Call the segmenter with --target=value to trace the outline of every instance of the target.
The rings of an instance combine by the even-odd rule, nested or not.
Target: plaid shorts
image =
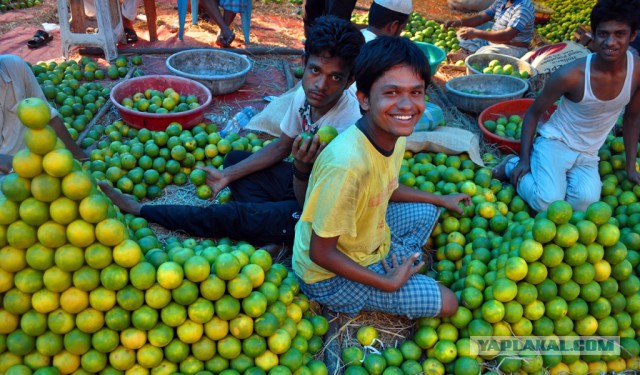
[[[441,312],[442,298],[438,282],[422,274],[414,274],[399,290],[390,293],[338,276],[312,284],[307,284],[300,282],[302,290],[309,298],[322,304],[333,311],[351,314],[356,314],[362,311],[378,311],[398,315],[402,315],[412,318],[437,316]],[[391,255],[395,254],[398,259],[405,259],[415,252],[422,252],[422,247],[426,242],[436,223],[440,213],[440,209],[434,205],[421,203],[390,203],[387,212],[386,217],[391,233],[391,247],[386,261],[391,265]],[[386,273],[381,261],[368,267],[372,271],[381,274]]]
[[[250,0],[221,0],[219,3],[222,8],[228,11],[229,11],[236,13],[240,13],[245,11]]]

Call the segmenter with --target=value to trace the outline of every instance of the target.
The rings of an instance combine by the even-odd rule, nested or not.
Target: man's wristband
[[[303,172],[296,168],[295,163],[294,161],[292,164],[292,168],[294,177],[301,181],[308,181],[310,177],[311,172]]]

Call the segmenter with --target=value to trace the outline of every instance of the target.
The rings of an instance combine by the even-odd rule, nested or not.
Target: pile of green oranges
[[[578,2],[566,0],[547,0],[542,2],[554,10],[549,22],[545,24],[536,26],[536,32],[544,37],[550,43],[557,43],[572,39],[573,34],[580,25],[590,25],[590,12],[596,2],[595,0],[590,0],[582,2]]]
[[[58,63],[54,61],[48,62],[39,62],[31,66],[32,71],[43,91],[46,97],[58,112],[73,139],[77,139],[98,111],[109,98],[110,90],[97,81],[104,80],[108,77],[112,80],[116,80],[126,76],[129,71],[128,65],[130,61],[124,56],[118,57],[114,63],[105,70],[99,68],[98,64],[88,57],[84,56],[78,62],[71,60]],[[130,58],[133,65],[138,65],[142,64],[141,56],[135,55]],[[141,71],[137,70],[133,76],[141,76]]]
[[[498,117],[495,121],[491,120],[488,120],[483,123],[484,127],[491,132],[501,137],[502,137],[514,140],[520,140],[522,128],[522,119],[520,115],[515,114],[513,115],[503,115]]]
[[[197,96],[192,94],[181,94],[177,92],[172,88],[168,88],[163,91],[148,89],[143,92],[136,92],[130,97],[126,97],[121,100],[120,104],[127,108],[142,112],[154,113],[159,114],[183,112],[197,108],[200,106]]]
[[[108,99],[110,91],[97,82],[91,82],[95,77],[93,70],[84,70],[74,59],[67,62],[58,63],[54,62],[47,63],[40,62],[32,66],[32,70],[42,89],[45,96],[58,111],[59,117],[63,120],[73,139],[77,139],[79,133],[83,131],[91,120]]]
[[[179,123],[172,123],[163,131],[155,131],[131,128],[122,121],[117,121],[107,126],[91,129],[87,134],[87,144],[91,144],[98,140],[97,147],[90,153],[90,160],[84,166],[97,180],[107,180],[123,192],[134,195],[140,199],[147,198],[152,199],[161,196],[163,187],[173,184],[181,186],[190,181],[196,186],[196,195],[201,199],[208,199],[212,197],[212,192],[209,186],[205,184],[205,173],[195,167],[206,167],[221,168],[226,154],[233,150],[249,151],[254,152],[270,142],[261,140],[256,134],[250,133],[242,137],[233,132],[223,138],[217,131],[217,127],[214,123],[207,124],[201,123],[191,129],[183,129]],[[229,191],[224,191],[218,198],[221,203],[230,200]]]
[[[413,41],[429,43],[441,48],[447,52],[459,50],[459,42],[456,35],[456,30],[452,27],[447,29],[443,29],[443,25],[433,20],[428,20],[418,13],[414,12],[409,16],[409,21],[405,29],[401,34],[401,36],[409,37]]]
[[[41,0],[14,1],[11,0],[0,0],[0,12],[4,12],[9,11],[16,9],[24,9],[33,7],[42,4]]]
[[[98,188],[92,176],[81,168],[48,125],[48,106],[41,100],[41,105],[19,106],[19,117],[28,127],[25,137],[27,148],[18,152],[13,159],[14,172],[2,179],[0,203],[0,270],[1,320],[0,373],[13,374],[129,373],[184,374],[242,373],[257,374],[327,373],[326,365],[312,356],[322,348],[322,337],[328,330],[328,320],[312,313],[295,277],[281,264],[274,264],[269,253],[245,242],[233,243],[227,239],[205,241],[168,239],[165,246],[158,241],[144,219],[121,214]]]
[[[417,12],[412,12],[405,28],[401,33],[401,36],[409,38],[414,41],[433,44],[445,50],[445,52],[455,51],[459,49],[459,41],[457,40],[455,28],[444,29],[441,23],[432,20],[428,20]],[[351,22],[358,24],[368,24],[368,13],[364,14],[358,13],[353,13],[351,17]]]

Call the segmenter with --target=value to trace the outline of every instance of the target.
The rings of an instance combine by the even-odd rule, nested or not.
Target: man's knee
[[[236,150],[229,152],[226,156],[223,163],[223,168],[226,168],[232,165],[234,165],[249,157],[252,153],[244,151],[239,151]]]
[[[580,190],[567,195],[567,202],[571,204],[572,208],[577,211],[586,211],[589,205],[599,200],[600,199],[601,191],[600,185],[596,186],[583,186]]]
[[[536,193],[530,193],[529,188],[525,191],[521,190],[521,186],[518,186],[518,193],[529,205],[533,209],[537,211],[545,211],[550,204],[558,200],[564,200],[566,195],[566,191],[558,189],[554,189],[553,187],[538,187]],[[530,174],[525,177],[530,179],[533,178]],[[526,183],[523,179],[520,184]]]
[[[458,307],[458,300],[455,294],[448,288],[440,284],[439,285],[441,294],[442,306],[441,311],[439,315],[441,317],[448,317],[452,315],[457,311]]]

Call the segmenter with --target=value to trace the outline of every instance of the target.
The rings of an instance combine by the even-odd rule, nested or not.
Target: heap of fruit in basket
[[[143,92],[138,92],[129,97],[123,98],[120,104],[125,107],[136,111],[160,114],[182,112],[194,109],[200,106],[197,96],[192,94],[184,95],[177,92],[172,88],[168,88],[163,91],[148,89]]]
[[[520,140],[521,133],[522,129],[522,119],[520,115],[515,114],[513,115],[504,115],[499,117],[495,120],[488,120],[483,123],[484,127],[489,131],[501,137],[502,137],[514,140]]]
[[[517,71],[512,64],[508,64],[502,65],[500,61],[496,59],[490,61],[486,67],[482,67],[476,63],[472,64],[471,67],[477,71],[481,72],[485,74],[494,74],[509,75],[521,78],[528,79],[530,75],[528,71],[524,70]]]

